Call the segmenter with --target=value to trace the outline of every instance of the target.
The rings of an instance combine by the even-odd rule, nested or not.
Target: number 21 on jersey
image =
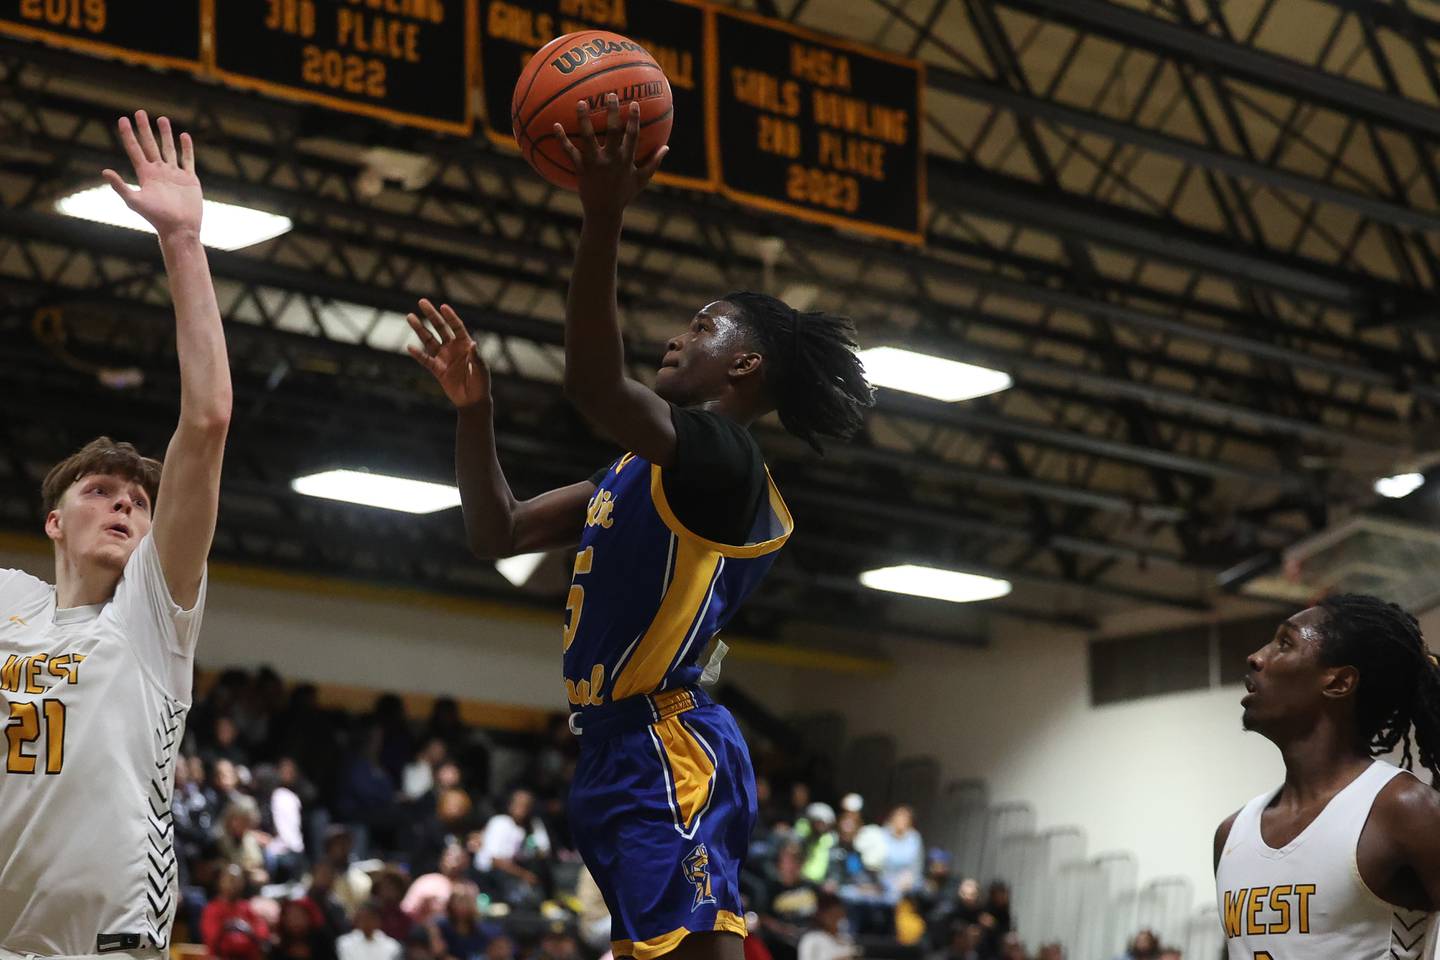
[[[63,767],[66,718],[65,704],[57,699],[46,698],[40,703],[13,701],[9,703],[8,717],[4,730],[8,742],[5,771],[10,774],[36,774],[38,764],[38,748],[33,752],[27,752],[27,748],[41,739],[43,733],[45,758],[44,773],[48,775],[58,774]]]

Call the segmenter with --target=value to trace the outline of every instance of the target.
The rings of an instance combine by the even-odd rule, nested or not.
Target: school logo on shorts
[[[682,863],[686,879],[695,887],[695,896],[692,911],[703,905],[716,903],[712,890],[709,868],[709,855],[703,843],[695,847]]]

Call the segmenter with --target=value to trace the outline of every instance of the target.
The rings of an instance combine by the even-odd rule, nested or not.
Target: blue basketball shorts
[[[706,699],[707,703],[651,723],[595,738],[584,732],[569,808],[571,828],[580,852],[604,896],[612,917],[612,946],[615,956],[651,960],[671,951],[690,933],[717,931],[746,935],[738,881],[757,814],[754,776],[747,748],[731,713]]]

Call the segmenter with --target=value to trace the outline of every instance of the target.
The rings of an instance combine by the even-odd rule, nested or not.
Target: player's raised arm
[[[187,609],[196,602],[216,525],[221,468],[231,412],[232,390],[222,323],[200,233],[203,191],[195,172],[193,144],[188,134],[180,134],[178,148],[167,117],[158,118],[158,141],[144,110],[136,112],[134,126],[127,117],[119,119],[119,135],[135,171],[140,189],[130,189],[115,171],[107,169],[103,175],[128,206],[155,227],[159,236],[176,317],[177,354],[180,368],[181,393],[179,422],[166,452],[151,534],[173,601]]]
[[[559,488],[526,501],[518,501],[512,493],[498,459],[493,424],[493,406],[489,372],[462,320],[447,304],[437,310],[431,302],[422,298],[418,304],[424,319],[412,313],[406,318],[421,343],[407,348],[412,357],[435,378],[457,411],[456,470],[468,543],[476,557],[490,559],[573,545],[579,540],[588,501],[596,487],[587,480]]]
[[[633,453],[663,467],[671,466],[675,448],[675,434],[669,404],[648,388],[626,376],[616,300],[616,266],[625,209],[650,180],[669,148],[663,147],[637,165],[635,156],[640,114],[639,103],[632,103],[624,119],[616,95],[607,97],[608,117],[603,146],[597,139],[584,101],[578,107],[580,134],[573,144],[558,123],[555,132],[577,170],[584,217],[567,303],[565,342],[565,391],[570,400],[608,436]]]

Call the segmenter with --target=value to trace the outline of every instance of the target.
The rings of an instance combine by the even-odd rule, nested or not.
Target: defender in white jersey
[[[190,698],[192,659],[204,601],[206,560],[215,529],[221,466],[231,407],[231,385],[220,317],[199,232],[203,202],[188,134],[174,141],[168,120],[160,117],[158,140],[144,111],[119,122],[119,133],[140,183],[133,191],[111,170],[106,181],[158,232],[176,314],[181,390],[178,424],[162,464],[140,456],[131,445],[100,438],[54,468],[44,482],[45,532],[54,545],[55,585],[16,570],[0,570],[0,712],[5,737],[0,782],[0,956],[65,957],[120,954],[157,959],[168,946],[177,900],[177,872],[170,808],[175,762]]]
[[[1255,799],[1219,826],[1215,838],[1217,896],[1230,960],[1412,960],[1433,955],[1440,895],[1440,793],[1410,773],[1412,726],[1423,767],[1434,777],[1440,752],[1440,668],[1426,649],[1417,621],[1401,608],[1370,596],[1346,595],[1329,598],[1281,623],[1272,641],[1249,657],[1242,725],[1274,741],[1285,759],[1286,777],[1282,786]],[[1375,758],[1403,745],[1402,768]]]

